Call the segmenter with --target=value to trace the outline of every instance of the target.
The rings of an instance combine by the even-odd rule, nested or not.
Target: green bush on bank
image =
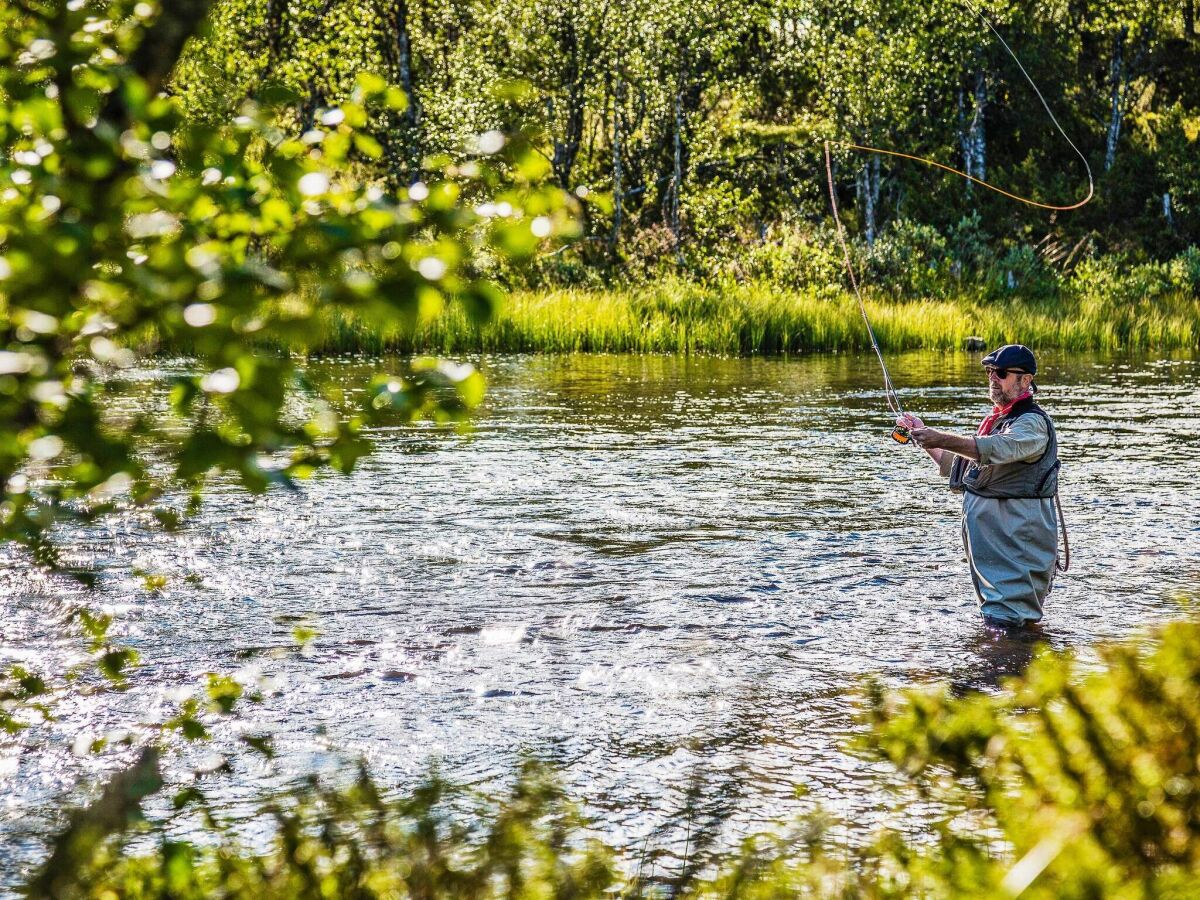
[[[699,282],[681,277],[663,277],[644,284],[607,289],[563,288],[513,292],[491,320],[478,324],[456,309],[418,325],[414,331],[378,331],[349,316],[332,317],[323,340],[311,348],[319,352],[365,351],[370,352],[664,352],[738,355],[861,350],[871,346],[855,299],[848,291],[826,284],[795,288],[764,280]],[[965,337],[977,334],[991,346],[1017,341],[1043,349],[1090,350],[1188,349],[1200,345],[1200,250],[1193,249],[1169,262],[1124,266],[1114,260],[1087,261],[1052,291],[1040,287],[1031,297],[993,283],[963,285],[956,294],[945,290],[905,301],[867,286],[868,312],[881,346],[888,351],[961,348]],[[1039,277],[1015,261],[1009,263],[1031,279]],[[814,272],[827,264],[813,261]]]
[[[570,245],[530,264],[495,272],[514,289],[491,320],[479,324],[458,311],[418,323],[414,331],[366,329],[354,316],[335,316],[317,351],[418,352],[697,352],[733,355],[862,350],[871,346],[848,283],[842,249],[832,226],[791,225],[768,228],[761,239],[674,245],[672,232],[661,225],[640,230],[623,248],[624,279],[606,286],[599,277],[594,244]],[[886,350],[961,348],[967,335],[981,336],[991,346],[1018,340],[1043,349],[1090,350],[1190,349],[1200,345],[1200,248],[1192,247],[1164,263],[1113,256],[1088,257],[1083,247],[1013,245],[1002,251],[992,250],[977,213],[943,233],[930,226],[894,220],[870,247],[859,241],[850,243],[851,258],[880,344]]]
[[[854,849],[832,838],[825,819],[816,813],[785,834],[748,840],[740,850],[689,864],[652,882],[621,873],[617,852],[597,840],[544,767],[527,764],[507,797],[471,815],[451,812],[458,794],[436,778],[401,800],[387,799],[365,771],[347,788],[331,789],[311,779],[261,808],[257,821],[272,836],[267,845],[249,846],[206,802],[202,782],[182,786],[166,818],[144,810],[144,799],[165,789],[154,750],[112,780],[91,807],[75,812],[51,849],[49,861],[29,884],[30,896],[179,898],[406,897],[426,898],[671,896],[686,897],[1186,897],[1200,892],[1200,624],[1183,621],[1160,630],[1150,654],[1139,640],[1101,650],[1100,670],[1064,654],[1045,653],[998,694],[957,697],[942,687],[886,692],[873,687],[860,750],[871,760],[887,760],[910,779],[911,800],[946,813],[917,840],[886,831]]]

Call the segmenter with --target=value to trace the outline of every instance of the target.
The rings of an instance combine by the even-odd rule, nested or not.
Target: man
[[[962,535],[973,582],[985,623],[994,627],[1019,628],[1042,619],[1042,605],[1051,588],[1056,565],[1058,520],[1055,504],[1059,466],[1056,435],[1052,421],[1033,399],[1037,366],[1034,354],[1023,345],[1006,345],[982,359],[994,408],[970,438],[926,427],[919,417],[907,413],[897,420],[938,465],[941,476],[949,478],[951,490],[963,493]]]

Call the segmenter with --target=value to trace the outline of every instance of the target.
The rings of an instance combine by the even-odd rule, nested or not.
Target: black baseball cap
[[[1023,345],[1014,344],[1000,347],[982,359],[982,365],[986,367],[990,366],[998,368],[1011,369],[1018,369],[1036,376],[1037,366],[1035,357],[1032,351]]]

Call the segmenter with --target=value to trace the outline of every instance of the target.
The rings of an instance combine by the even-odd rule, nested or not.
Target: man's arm
[[[918,440],[916,436],[918,431],[928,432],[933,430],[925,427],[920,417],[906,412],[896,419],[897,424],[907,428],[917,444],[928,454],[935,464],[941,469],[944,451],[939,447],[927,445]]]
[[[911,434],[914,440],[932,456],[934,450],[939,451],[939,456],[934,458],[940,460],[940,451],[947,451],[972,460],[979,460],[980,456],[974,436],[966,437],[922,426],[911,430]]]

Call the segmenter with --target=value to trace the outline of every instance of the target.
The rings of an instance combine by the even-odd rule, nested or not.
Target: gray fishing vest
[[[1052,498],[1057,493],[1060,462],[1057,456],[1057,442],[1055,429],[1051,419],[1030,397],[1016,403],[1009,412],[998,421],[988,434],[1005,434],[1022,415],[1031,414],[1041,416],[1046,422],[1048,433],[1048,443],[1042,455],[1033,461],[990,465],[980,465],[978,461],[956,456],[951,467],[949,486],[952,491],[966,492],[982,497],[1002,499],[1025,498]]]

